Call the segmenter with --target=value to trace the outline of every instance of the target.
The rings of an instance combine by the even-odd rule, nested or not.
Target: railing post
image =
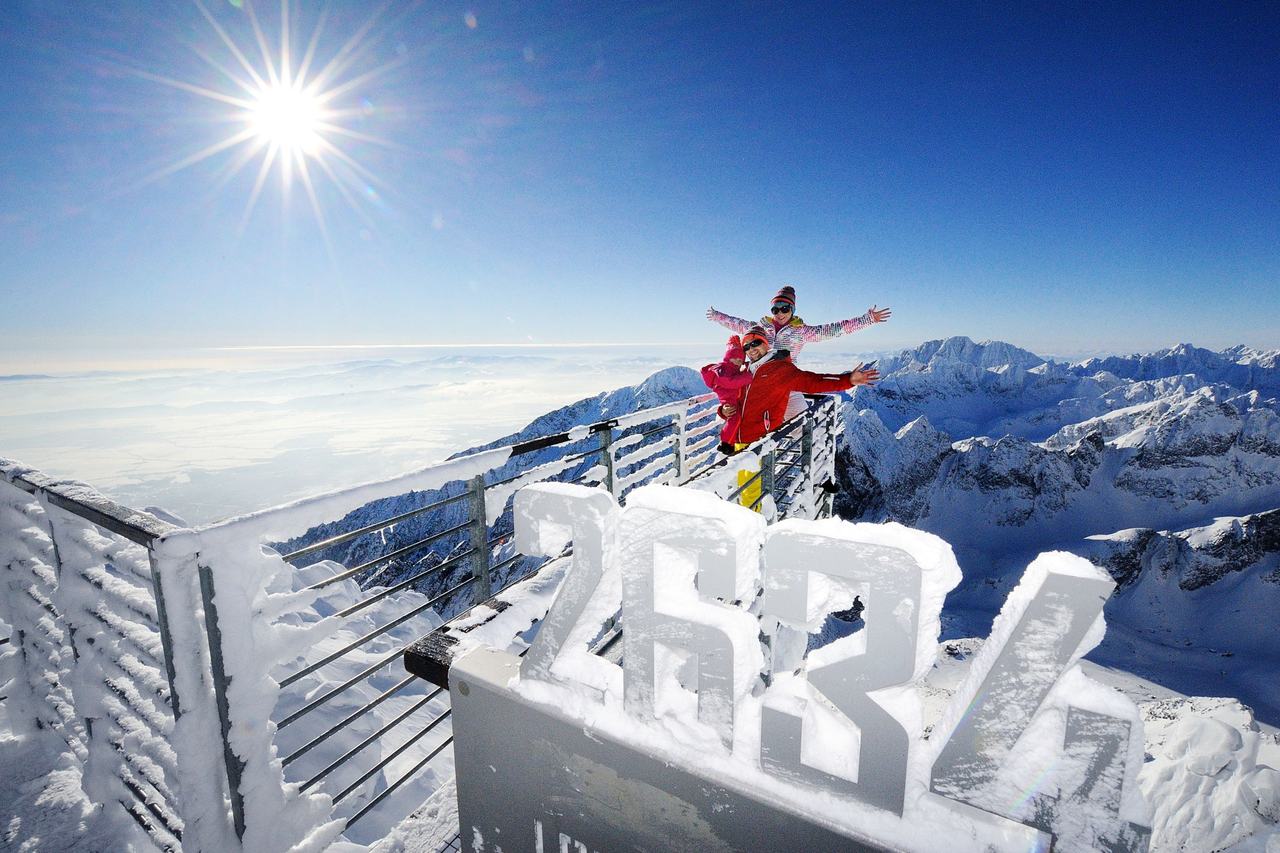
[[[827,463],[829,470],[822,473],[834,482],[836,453],[837,455],[837,434],[839,423],[839,405],[833,397],[831,402],[828,406],[828,411],[826,419],[826,438],[828,446]],[[829,491],[824,493],[824,517],[829,518],[833,515],[834,493]]]
[[[685,433],[688,411],[687,407],[676,415],[676,429],[674,437],[674,454],[675,482],[678,484],[683,482],[686,466],[685,449]]]
[[[811,410],[805,413],[802,426],[800,476],[805,479],[809,502],[813,506],[814,518],[819,517],[821,508],[818,501],[815,501],[816,479],[813,469],[813,448],[815,411]]]
[[[175,722],[181,717],[181,706],[176,683],[173,655],[173,639],[169,623],[160,570],[153,550],[148,547],[148,558],[157,613],[157,619],[170,695],[170,703]]]
[[[97,594],[84,575],[94,557],[68,533],[75,528],[75,517],[54,505],[43,491],[36,496],[44,511],[49,534],[57,587],[50,597],[54,606],[60,613],[74,661],[66,681],[77,714],[84,727],[86,756],[83,761],[81,787],[91,800],[99,802],[118,799],[123,787],[118,780],[118,768],[123,760],[108,742],[109,723],[94,727],[104,715],[102,699],[107,690],[103,663],[107,642],[103,630],[86,617],[83,602],[93,601]]]
[[[472,560],[472,572],[477,580],[476,603],[486,601],[491,595],[491,580],[489,570],[488,523],[485,496],[485,481],[483,475],[478,475],[471,480],[469,488],[470,495],[469,504],[471,516],[471,524],[469,528],[469,545],[473,549]]]
[[[613,426],[609,426],[600,432],[600,449],[602,457],[602,463],[605,468],[605,476],[603,484],[609,493],[617,497],[617,493],[615,489],[615,463],[612,451],[613,436],[612,432]]]
[[[234,827],[237,838],[243,839],[246,827],[243,796],[240,790],[245,764],[234,751],[230,742],[231,721],[227,690],[229,682],[224,663],[221,631],[219,625],[215,600],[214,582],[211,569],[201,561],[198,565],[199,582],[210,655],[211,672],[217,711],[221,728],[223,754]]]
[[[777,499],[774,494],[775,488],[775,466],[776,458],[774,449],[770,449],[762,458],[761,463],[761,505],[760,510],[763,515],[764,509],[763,501],[766,496],[772,498],[776,507]]]
[[[46,718],[39,708],[48,708],[44,698],[58,682],[57,668],[39,646],[38,638],[48,634],[35,628],[46,613],[24,592],[33,576],[25,563],[32,562],[28,560],[16,559],[0,564],[0,614],[8,623],[12,631],[11,641],[18,657],[12,685],[14,691],[6,698],[10,705],[7,709],[12,729],[19,735],[35,735],[38,731],[55,737],[61,721]],[[39,614],[29,612],[34,606]]]
[[[157,590],[157,612],[161,628],[175,720],[173,745],[177,761],[177,780],[180,790],[179,807],[184,821],[183,849],[208,853],[235,850],[234,815],[228,812],[224,780],[229,776],[216,770],[218,762],[227,760],[225,733],[220,725],[226,712],[225,680],[214,690],[212,658],[216,647],[220,669],[225,674],[220,647],[206,645],[208,619],[217,618],[208,610],[201,614],[199,604],[204,595],[198,554],[170,553],[162,540],[149,548],[152,577]],[[231,796],[234,803],[239,796],[238,787]],[[221,629],[216,628],[216,636],[221,640]],[[184,650],[176,656],[173,649]]]

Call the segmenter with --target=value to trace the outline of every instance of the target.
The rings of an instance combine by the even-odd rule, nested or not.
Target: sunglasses
[[[753,348],[758,346],[762,346],[765,342],[763,340],[756,338],[744,343],[743,346],[744,351],[749,350]]]
[[[773,305],[771,310],[773,314],[784,313],[790,313],[792,310],[791,306],[784,304]]]

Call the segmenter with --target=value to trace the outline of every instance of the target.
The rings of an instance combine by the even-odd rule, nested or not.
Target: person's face
[[[744,358],[732,357],[728,360],[733,366],[737,367],[741,367],[744,363]]]
[[[744,344],[744,352],[748,359],[753,363],[759,360],[768,352],[768,345],[758,338],[754,338]]]
[[[780,302],[774,304],[771,308],[771,312],[775,320],[783,322],[789,321],[792,316],[792,307],[786,303]]]

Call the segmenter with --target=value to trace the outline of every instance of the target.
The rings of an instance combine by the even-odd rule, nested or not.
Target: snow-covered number
[[[917,676],[921,628],[932,632],[936,643],[937,613],[921,614],[923,570],[914,557],[901,548],[855,540],[856,530],[851,524],[838,529],[812,522],[788,521],[772,527],[765,546],[765,613],[787,623],[804,625],[826,614],[810,613],[810,588],[814,575],[828,575],[856,585],[865,605],[865,645],[860,651],[848,640],[831,645],[830,654],[812,653],[808,660],[808,683],[822,695],[780,703],[766,698],[761,721],[761,766],[774,774],[832,790],[900,815],[903,810],[910,739],[908,729],[919,717],[918,700],[882,704],[868,694],[914,681]],[[808,701],[826,701],[857,727],[855,760],[837,762],[852,771],[840,776],[816,767],[806,760],[805,738]]]
[[[521,677],[551,681],[551,668],[598,586],[604,570],[605,537],[617,507],[615,499],[605,491],[570,484],[540,483],[525,487],[516,494],[513,506],[516,550],[528,555],[558,556],[571,540],[574,548],[573,561],[560,590],[521,665]]]
[[[1083,559],[1062,553],[1049,553],[1034,561],[996,619],[990,636],[933,734],[943,744],[932,765],[931,788],[937,794],[1059,834],[1077,825],[1107,826],[1106,850],[1145,850],[1147,831],[1119,818],[1124,787],[1137,781],[1133,764],[1136,711],[1129,713],[1133,721],[1072,707],[1079,702],[1106,700],[1111,691],[1086,679],[1073,665],[1102,638],[1101,611],[1114,586],[1110,578]],[[1054,691],[1060,680],[1074,687]],[[1132,704],[1121,698],[1117,702],[1130,711]],[[1044,792],[1060,786],[1060,796]]]
[[[1024,822],[1055,835],[1055,847],[1067,850],[1146,851],[1150,844],[1151,828],[1123,818],[1125,793],[1126,773],[1134,730],[1130,721],[1070,706],[1067,713],[1062,765],[1068,794],[1058,797],[1043,795],[1035,797],[1033,816]]]
[[[751,599],[757,589],[759,552],[765,522],[758,514],[723,501],[713,494],[684,491],[653,485],[632,491],[620,518],[617,547],[622,580],[624,706],[628,714],[643,719],[660,715],[659,684],[670,690],[670,680],[688,681],[696,668],[697,719],[713,728],[727,746],[732,746],[735,707],[748,693],[763,663],[756,618],[731,602]],[[669,663],[683,656],[685,664],[659,668],[660,660]],[[672,506],[672,496],[679,496],[678,506]]]

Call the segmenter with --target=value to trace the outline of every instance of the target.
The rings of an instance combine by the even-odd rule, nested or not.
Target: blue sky
[[[276,170],[246,217],[261,156],[228,177],[241,146],[157,178],[158,173],[246,126],[232,106],[172,85],[172,81],[232,95],[243,72],[195,3],[15,1],[0,9],[0,294],[6,326],[0,361],[17,353],[221,346],[432,343],[719,342],[721,333],[702,318],[706,306],[757,316],[782,282],[797,286],[800,314],[813,322],[857,315],[874,303],[895,309],[892,323],[860,333],[871,350],[955,334],[1003,339],[1046,353],[1147,349],[1173,344],[1280,346],[1280,11],[1274,4],[768,3],[392,3],[360,39],[351,65],[333,78],[343,133],[324,134],[366,172],[327,156],[337,182],[311,161],[323,231],[299,182],[284,203]],[[291,8],[294,51],[301,52],[326,9],[313,67],[324,65],[370,20],[374,3],[335,2]],[[248,11],[224,0],[206,0],[209,16],[263,73]],[[273,56],[279,55],[280,6],[254,6]]]

